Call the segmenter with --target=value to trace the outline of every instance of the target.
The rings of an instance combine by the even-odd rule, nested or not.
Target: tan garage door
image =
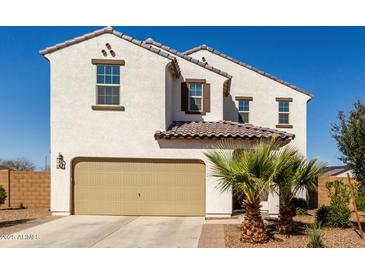
[[[116,215],[151,215],[184,216],[205,216],[205,164],[199,161],[177,160],[153,160],[101,159],[78,159],[74,165],[74,214]]]

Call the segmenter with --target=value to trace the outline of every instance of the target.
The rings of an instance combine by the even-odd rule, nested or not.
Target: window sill
[[[116,111],[125,111],[125,107],[124,106],[116,105],[94,105],[90,107],[93,109],[91,110],[99,110]]]
[[[293,125],[287,124],[280,124],[276,125],[276,128],[293,128]]]
[[[206,115],[206,112],[197,112],[189,111],[185,111],[185,114],[191,114],[195,115],[193,114],[198,115]]]

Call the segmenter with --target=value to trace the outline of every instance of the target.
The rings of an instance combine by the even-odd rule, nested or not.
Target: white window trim
[[[188,83],[188,111],[191,112],[203,112],[204,108],[204,90],[203,90],[204,88],[203,83]],[[201,85],[201,96],[190,96],[190,85],[192,84],[197,84]],[[201,99],[201,109],[199,110],[192,110],[190,107],[190,98],[196,98]]]
[[[279,107],[280,103],[279,101],[278,103],[278,124],[281,125],[290,125],[290,102],[288,101],[281,101],[284,102],[288,103],[288,111],[286,112],[282,111],[281,112]],[[280,114],[288,114],[288,123],[280,123]]]

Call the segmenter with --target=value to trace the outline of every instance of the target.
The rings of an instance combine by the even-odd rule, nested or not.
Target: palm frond
[[[277,146],[277,140],[274,139],[269,141],[259,143],[250,149],[236,149],[233,153],[223,148],[216,150],[204,153],[211,164],[211,174],[218,179],[218,183],[220,191],[225,191],[231,189],[231,188],[240,193],[241,193],[247,203],[253,204],[260,200],[262,193],[268,190],[273,179],[276,166],[276,156],[274,151]]]

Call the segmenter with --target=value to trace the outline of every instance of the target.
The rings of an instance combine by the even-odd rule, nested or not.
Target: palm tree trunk
[[[243,206],[245,213],[242,232],[241,239],[242,242],[257,243],[264,243],[268,241],[268,237],[266,233],[264,224],[260,209],[261,208],[260,199],[253,204],[247,204],[244,200]]]
[[[282,234],[289,234],[293,232],[294,228],[293,218],[293,214],[292,210],[290,206],[280,205],[279,217],[278,232]]]

